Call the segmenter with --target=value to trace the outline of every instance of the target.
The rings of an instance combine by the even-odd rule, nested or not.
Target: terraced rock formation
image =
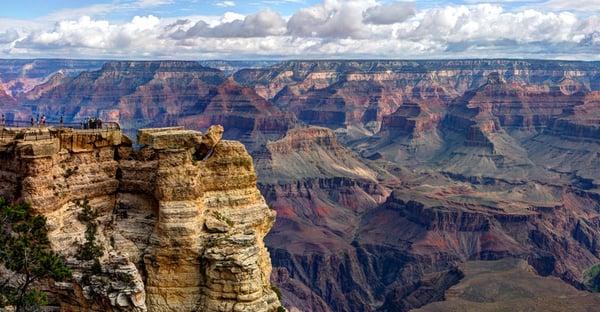
[[[294,311],[408,311],[447,298],[452,309],[452,289],[468,282],[472,272],[467,263],[513,258],[538,282],[594,302],[593,295],[582,292],[584,271],[600,262],[600,212],[599,62],[517,60],[329,61],[324,60],[253,64],[215,62],[224,72],[206,67],[207,62],[105,62],[104,67],[75,74],[49,73],[42,81],[8,92],[1,111],[27,119],[33,112],[51,112],[52,119],[64,112],[68,121],[98,114],[104,119],[118,121],[130,131],[141,127],[182,125],[202,132],[214,122],[226,125],[223,137],[242,141],[254,158],[259,187],[269,205],[278,212],[278,220],[264,240],[271,251],[274,268],[271,280],[280,287],[285,306]],[[202,288],[202,281],[181,285],[175,280],[184,274],[170,274],[151,266],[153,258],[138,250],[151,251],[159,261],[167,261],[160,248],[185,249],[181,258],[168,260],[197,277],[199,273],[193,256],[201,252],[196,245],[179,246],[164,237],[175,235],[170,223],[204,218],[188,210],[198,190],[172,201],[171,194],[155,186],[158,179],[173,189],[181,189],[175,178],[213,158],[212,140],[205,136],[188,165],[186,155],[157,148],[133,152],[129,147],[119,146],[117,156],[117,226],[105,232],[115,233],[119,248],[127,251],[134,266],[151,268],[141,275],[143,282],[149,273],[171,287],[170,291],[145,288],[146,302],[160,302],[161,296],[181,298]],[[156,165],[157,156],[176,164],[179,171],[169,171]],[[199,229],[186,223],[180,234],[194,238]],[[156,222],[161,203],[167,208],[165,223]],[[186,216],[168,213],[175,204],[181,206]],[[205,291],[186,302],[206,299]],[[234,219],[214,217],[223,226]],[[246,244],[236,236],[234,245]],[[209,176],[214,171],[201,167]],[[156,194],[150,199],[141,193]]]
[[[197,130],[204,130],[212,124],[222,124],[226,130],[224,137],[243,141],[252,150],[255,137],[280,137],[297,122],[295,116],[282,112],[257,94],[254,89],[241,86],[231,79],[227,79],[223,71],[203,66],[198,62],[180,61],[155,61],[141,62],[119,61],[106,61],[100,69],[81,72],[74,76],[65,75],[62,71],[49,76],[24,92],[18,93],[7,99],[22,104],[17,107],[4,107],[3,112],[9,115],[11,119],[29,120],[30,115],[44,114],[52,121],[57,121],[62,115],[65,122],[79,122],[88,117],[99,117],[106,121],[119,122],[122,128],[129,134],[134,134],[137,129],[147,127],[178,125]]]
[[[465,311],[492,311],[511,310],[515,307],[526,307],[530,311],[594,311],[600,302],[600,297],[594,294],[578,290],[552,277],[539,277],[535,272],[526,262],[510,258],[492,261],[477,261],[467,262],[460,267],[466,276],[460,283],[447,291],[445,302],[433,303],[415,311],[422,312]],[[492,279],[496,283],[489,283]]]
[[[48,217],[49,237],[54,249],[64,255],[74,271],[73,280],[65,283],[45,285],[52,295],[51,303],[63,311],[275,311],[281,304],[269,281],[271,270],[270,257],[263,240],[275,220],[275,212],[269,209],[257,188],[252,159],[240,142],[221,140],[223,127],[213,125],[206,134],[181,128],[142,129],[139,133],[140,150],[134,150],[129,139],[117,130],[25,129],[4,129],[2,140],[0,170],[2,174],[0,193],[10,199],[30,202],[34,212]],[[81,246],[85,240],[86,224],[79,215],[86,212],[98,222],[95,240],[103,252],[95,259],[81,259]]]

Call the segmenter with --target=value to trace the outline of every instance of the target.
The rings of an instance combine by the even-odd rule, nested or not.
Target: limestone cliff
[[[141,129],[138,140],[143,146],[138,150],[133,149],[131,141],[118,130],[24,129],[4,129],[0,149],[0,194],[11,199],[30,202],[35,212],[48,218],[50,240],[54,248],[63,254],[74,271],[73,280],[67,283],[44,285],[52,295],[51,303],[64,311],[276,311],[281,305],[269,282],[271,271],[270,256],[262,241],[275,220],[275,212],[269,209],[256,186],[256,176],[251,158],[241,143],[221,140],[223,127],[213,126],[206,135],[181,128]],[[83,244],[86,226],[80,219],[84,199],[96,214],[98,223],[97,241],[103,251],[98,269],[91,261],[81,260],[78,247]]]

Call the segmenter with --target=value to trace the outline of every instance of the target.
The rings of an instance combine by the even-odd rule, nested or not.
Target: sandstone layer
[[[212,126],[206,134],[181,128],[142,129],[139,133],[140,150],[134,150],[129,139],[117,130],[79,130],[46,128],[26,129],[4,129],[2,138],[1,187],[2,195],[14,200],[23,200],[31,203],[34,212],[48,217],[50,240],[54,248],[67,258],[67,262],[74,270],[73,281],[45,286],[53,295],[53,303],[63,311],[276,311],[280,303],[269,281],[271,270],[270,256],[262,240],[275,221],[275,212],[269,209],[256,186],[256,176],[251,158],[240,142],[221,140],[222,126]],[[98,224],[97,241],[104,251],[100,259],[101,271],[90,269],[91,262],[77,259],[78,247],[83,242],[86,226],[79,217],[84,199],[97,214]]]

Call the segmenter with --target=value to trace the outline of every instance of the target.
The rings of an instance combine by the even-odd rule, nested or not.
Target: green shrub
[[[85,238],[86,242],[79,247],[77,258],[85,261],[96,260],[104,254],[102,246],[98,245],[96,241],[96,236],[98,225],[96,220],[99,215],[97,211],[91,208],[87,199],[85,199],[81,202],[76,202],[77,205],[82,208],[82,212],[78,215],[78,219],[82,222],[86,224]]]
[[[274,291],[277,296],[278,300],[282,301],[282,295],[280,290],[277,286],[273,285],[271,285],[271,289]]]
[[[62,257],[51,249],[47,235],[46,218],[42,216],[33,215],[29,205],[23,204],[17,204],[9,205],[4,199],[0,197],[0,264],[10,271],[23,275],[23,279],[11,279],[11,274],[7,276],[0,276],[0,307],[9,305],[16,307],[17,311],[28,311],[39,310],[39,306],[47,305],[46,293],[34,287],[37,282],[44,279],[52,279],[56,281],[62,281],[71,277],[71,270],[66,266]]]
[[[128,287],[133,287],[135,286],[135,282],[132,276],[126,273],[122,272],[115,272],[112,277],[116,280],[128,285]]]
[[[92,209],[87,198],[82,201],[77,201],[75,204],[81,208],[82,210],[78,215],[78,220],[83,223],[88,224],[96,221],[96,220],[99,215],[99,214],[96,210]]]
[[[91,273],[95,275],[103,274],[102,273],[102,267],[100,262],[98,258],[95,258],[93,264],[91,268]]]
[[[585,271],[583,281],[585,286],[589,291],[596,292],[600,292],[600,264],[596,264]]]

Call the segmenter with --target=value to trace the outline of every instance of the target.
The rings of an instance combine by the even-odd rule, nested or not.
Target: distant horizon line
[[[166,62],[170,61],[187,62],[284,62],[297,61],[312,62],[335,61],[360,61],[364,62],[373,61],[458,61],[483,61],[487,60],[510,61],[533,61],[556,62],[596,63],[600,63],[600,60],[585,60],[563,59],[535,58],[510,58],[506,57],[492,58],[478,58],[474,57],[462,58],[308,58],[304,59],[300,58],[278,59],[217,59],[175,59],[169,58],[145,59],[97,58],[69,58],[47,57],[32,58],[28,57],[20,58],[21,57],[11,58],[0,57],[0,61],[18,60],[27,61],[45,60],[66,61],[94,61],[139,62]]]

